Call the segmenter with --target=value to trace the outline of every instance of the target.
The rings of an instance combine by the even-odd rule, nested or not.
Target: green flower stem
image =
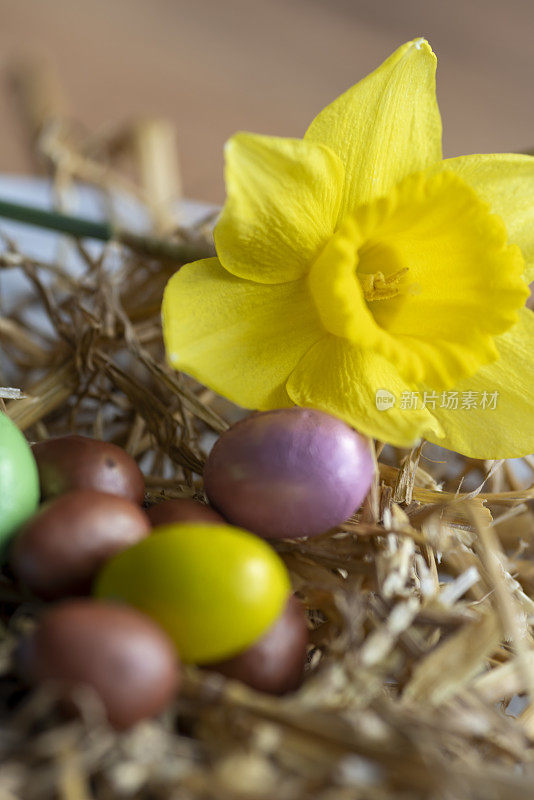
[[[206,242],[178,242],[163,238],[137,234],[114,226],[107,222],[96,222],[80,217],[20,204],[0,200],[0,217],[82,238],[94,239],[101,241],[118,241],[138,254],[178,262],[187,262],[215,255],[214,247]]]

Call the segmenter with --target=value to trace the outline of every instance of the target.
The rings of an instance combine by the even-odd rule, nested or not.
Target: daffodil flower
[[[226,146],[227,200],[215,230],[216,257],[186,265],[169,281],[162,306],[168,361],[241,406],[262,410],[291,405],[312,406],[336,415],[364,433],[399,446],[410,446],[422,437],[475,458],[517,457],[534,451],[533,370],[534,315],[525,306],[529,282],[534,279],[534,158],[521,155],[474,155],[442,160],[440,117],[435,94],[435,56],[424,38],[401,46],[378,69],[333,102],[314,119],[302,140],[238,133]],[[457,396],[499,397],[494,406],[442,402],[450,390]],[[396,399],[391,408],[376,407],[380,389]],[[434,397],[433,403],[402,404],[402,396]]]

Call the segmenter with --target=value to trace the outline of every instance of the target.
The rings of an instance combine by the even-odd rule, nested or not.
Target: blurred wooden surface
[[[226,138],[239,129],[282,135],[301,136],[312,117],[321,107],[380,63],[399,43],[423,34],[429,38],[439,58],[438,92],[444,123],[445,154],[519,150],[534,146],[533,68],[534,2],[525,0],[196,0],[0,0],[0,171],[31,171],[32,165],[5,79],[7,66],[14,59],[34,55],[45,56],[56,66],[68,96],[73,116],[92,128],[148,115],[168,116],[178,127],[186,195],[215,202],[223,199],[222,148]]]

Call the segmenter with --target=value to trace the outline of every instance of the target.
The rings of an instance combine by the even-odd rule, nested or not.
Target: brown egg
[[[130,607],[86,599],[65,602],[45,612],[37,628],[22,644],[18,652],[18,670],[27,683],[53,682],[62,687],[65,700],[71,698],[73,688],[83,685],[91,687],[98,695],[103,704],[111,724],[118,729],[126,728],[145,718],[158,714],[169,704],[179,687],[179,665],[175,650],[167,636],[150,618]]]
[[[245,651],[230,659],[208,665],[207,669],[218,672],[228,677],[242,682],[259,691],[275,695],[282,695],[296,690],[302,684],[308,639],[308,630],[303,606],[295,597],[291,596],[283,613],[262,638]]]
[[[88,593],[97,571],[110,557],[145,538],[152,530],[146,514],[139,506],[121,497],[90,490],[78,490],[64,494],[44,505],[37,514],[25,524],[13,541],[10,556],[11,566],[18,579],[36,595],[47,600],[73,595]]]
[[[49,499],[74,489],[91,489],[123,497],[139,504],[143,503],[145,486],[143,475],[134,459],[119,447],[111,443],[76,435],[67,435],[35,444],[32,448],[39,472],[42,500]]]
[[[154,527],[177,522],[185,522],[218,523],[225,524],[224,518],[213,509],[206,505],[189,498],[162,501],[147,510],[147,514],[151,522]]]

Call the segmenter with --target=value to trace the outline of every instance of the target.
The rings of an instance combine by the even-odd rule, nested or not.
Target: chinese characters
[[[404,391],[400,397],[400,410],[413,410],[427,408],[434,411],[437,407],[452,410],[469,410],[473,409],[492,410],[496,409],[499,392],[475,391],[443,391],[438,393],[434,391],[416,392]]]

